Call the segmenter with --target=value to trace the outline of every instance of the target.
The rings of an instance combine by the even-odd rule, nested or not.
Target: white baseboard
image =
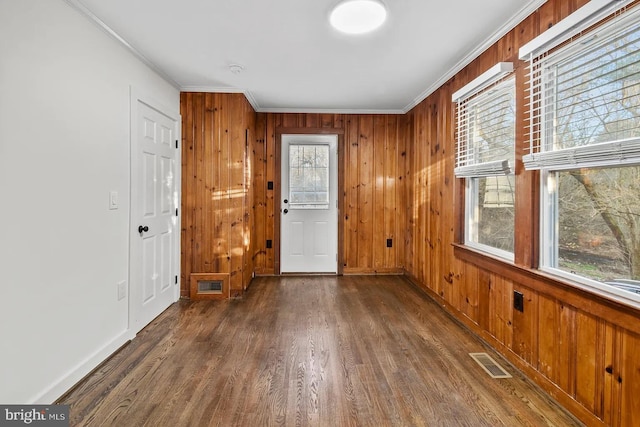
[[[45,390],[32,399],[29,404],[51,404],[61,397],[83,378],[110,356],[123,345],[128,341],[134,338],[135,334],[130,332],[130,330],[126,330],[95,352],[74,368],[62,376],[52,384]]]

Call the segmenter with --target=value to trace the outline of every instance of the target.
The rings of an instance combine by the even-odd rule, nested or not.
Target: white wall
[[[129,179],[129,99],[130,85],[175,110],[179,111],[179,91],[162,79],[94,24],[61,0],[0,0],[0,403],[50,403],[128,339],[128,298],[117,301],[117,281],[128,280]],[[119,191],[119,210],[108,210],[110,190]]]

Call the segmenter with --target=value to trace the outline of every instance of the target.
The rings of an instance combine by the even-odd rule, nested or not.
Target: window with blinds
[[[549,52],[538,53],[534,52],[530,55],[530,92],[529,96],[530,120],[528,131],[530,138],[530,151],[523,159],[526,169],[570,170],[579,167],[597,167],[640,163],[640,7],[632,11],[620,11],[605,24],[600,26],[594,31],[580,35],[566,45]]]
[[[526,169],[540,171],[540,270],[568,279],[576,286],[592,290],[617,301],[639,307],[640,295],[631,289],[640,289],[640,222],[637,217],[640,210],[640,5],[634,0],[592,0],[520,49],[520,58],[529,61],[528,126],[529,152],[522,158]]]
[[[515,204],[515,178],[513,173],[515,137],[515,81],[512,63],[505,62],[497,64],[454,94],[452,98],[457,105],[457,135],[455,175],[460,178],[466,178],[465,187],[465,245],[478,249],[509,260],[513,260]]]
[[[512,172],[514,159],[515,125],[515,81],[514,77],[508,77],[469,97],[458,100],[457,105],[457,140],[455,174],[458,177],[480,177],[506,175]]]

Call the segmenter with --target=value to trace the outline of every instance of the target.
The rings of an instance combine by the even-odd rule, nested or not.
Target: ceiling
[[[368,35],[350,36],[339,33],[328,25],[328,15],[336,0],[66,0],[117,38],[182,91],[243,92],[258,112],[360,112],[399,113],[408,111],[547,0],[468,0],[446,1],[418,0],[383,0],[388,9],[388,18],[383,27]],[[229,67],[234,64],[243,67],[239,73],[233,73]]]

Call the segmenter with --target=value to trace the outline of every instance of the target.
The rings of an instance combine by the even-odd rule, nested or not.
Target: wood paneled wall
[[[524,124],[524,64],[517,58],[518,48],[589,1],[585,0],[549,0],[538,10],[406,115],[276,114],[254,113],[242,95],[182,94],[183,136],[183,194],[182,271],[183,295],[188,295],[184,286],[192,272],[230,272],[233,290],[240,293],[254,272],[267,275],[276,273],[276,220],[280,204],[267,182],[279,183],[277,134],[287,131],[336,130],[343,135],[339,156],[343,166],[341,223],[343,268],[344,273],[404,273],[461,321],[474,330],[588,425],[640,426],[640,313],[536,272],[537,198],[537,174],[523,169],[524,129],[519,125],[516,137],[516,247],[514,264],[505,263],[456,245],[461,235],[459,215],[462,210],[462,180],[454,178],[454,107],[450,95],[499,61],[512,61],[516,64],[517,108],[518,121]],[[513,311],[513,290],[524,293],[525,312]],[[393,248],[386,248],[386,239],[393,239]],[[244,140],[248,128],[249,135],[248,150]],[[274,244],[272,249],[265,247],[268,239]]]
[[[266,240],[277,241],[276,218],[279,213],[279,201],[275,199],[276,190],[268,190],[267,183],[271,181],[277,184],[280,180],[276,169],[279,143],[277,139],[278,132],[290,133],[334,131],[343,134],[343,146],[339,147],[339,161],[343,164],[341,225],[343,239],[342,244],[343,272],[347,274],[402,273],[405,247],[404,239],[406,230],[403,210],[406,205],[406,155],[405,136],[407,117],[398,115],[282,114],[258,113],[256,122],[255,171],[254,175],[256,226],[255,268],[257,274],[274,274],[277,269],[275,249],[277,245],[267,249]],[[392,239],[392,247],[387,247],[387,239]]]
[[[181,296],[189,296],[190,274],[195,273],[220,273],[229,275],[230,296],[241,295],[251,279],[254,270],[253,261],[253,233],[252,202],[254,195],[252,184],[251,170],[255,161],[253,157],[255,140],[255,112],[243,94],[181,93],[181,112],[183,120],[182,143],[182,190],[181,273]]]
[[[454,107],[451,94],[499,61],[513,61],[516,66],[518,122],[523,124],[526,113],[524,98],[524,65],[517,57],[519,47],[586,3],[586,0],[549,0],[542,7],[409,113],[408,176],[407,250],[404,264],[409,277],[429,293],[460,320],[478,333],[588,425],[640,426],[640,312],[614,303],[541,274],[531,267],[536,264],[536,222],[537,174],[523,169],[521,160],[524,146],[524,126],[519,126],[517,134],[516,185],[516,263],[510,265],[456,245],[461,232],[457,214],[462,211],[462,180],[454,178]],[[524,293],[525,309],[522,313],[513,309],[513,290]]]
[[[238,294],[250,281],[252,273],[267,275],[276,273],[277,246],[276,220],[280,207],[275,198],[275,189],[280,180],[277,168],[278,146],[277,135],[279,131],[295,132],[336,132],[343,135],[338,159],[342,164],[342,202],[341,223],[343,272],[347,274],[402,273],[405,247],[406,176],[406,136],[408,117],[399,115],[255,114],[242,94],[182,93],[181,98],[181,111],[183,118],[183,165],[182,296],[189,296],[188,285],[191,273],[230,273],[231,293]],[[248,137],[248,151],[245,150],[245,132]],[[268,189],[268,182],[274,182],[274,190]],[[271,239],[272,247],[267,249],[266,241]],[[387,239],[392,239],[392,247],[387,247]]]

